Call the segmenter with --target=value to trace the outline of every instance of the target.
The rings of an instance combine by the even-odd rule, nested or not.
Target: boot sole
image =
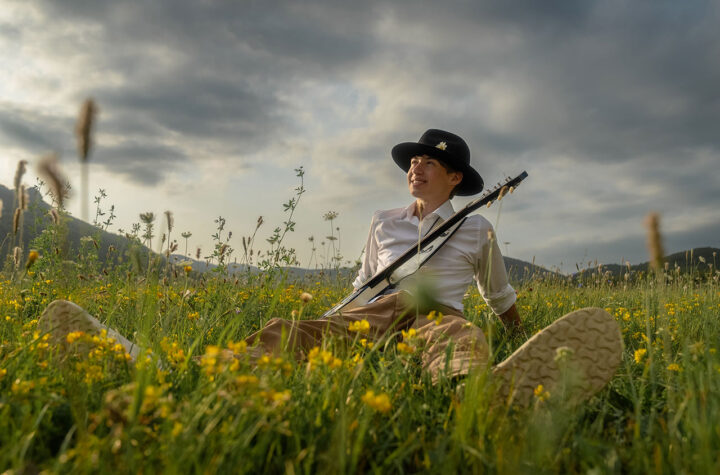
[[[558,388],[558,382],[567,382],[568,367],[572,373],[572,388],[560,388],[564,394],[569,390],[572,399],[579,402],[588,399],[608,383],[616,371],[622,359],[622,335],[618,324],[608,312],[599,308],[584,308],[565,315],[532,337],[504,361],[494,367],[492,371],[494,376],[498,381],[498,396],[510,403],[526,406],[532,401],[537,387],[542,385],[542,393],[547,390],[553,397],[553,390]]]
[[[48,305],[38,320],[38,326],[41,331],[50,335],[50,341],[61,348],[67,348],[67,337],[68,333],[81,331],[89,335],[99,336],[104,329],[108,337],[123,345],[125,350],[135,362],[139,354],[140,348],[111,328],[104,325],[80,306],[65,300],[55,300]]]

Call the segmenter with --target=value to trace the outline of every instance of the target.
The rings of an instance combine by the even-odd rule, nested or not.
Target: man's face
[[[462,179],[462,173],[458,172],[449,173],[439,161],[426,155],[413,157],[407,175],[408,185],[411,196],[427,201],[443,201],[448,199],[452,190]]]

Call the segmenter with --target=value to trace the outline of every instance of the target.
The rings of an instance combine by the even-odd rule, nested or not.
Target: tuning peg
[[[498,198],[498,200],[501,200],[506,193],[508,192],[508,188],[507,186],[503,186],[500,191]]]

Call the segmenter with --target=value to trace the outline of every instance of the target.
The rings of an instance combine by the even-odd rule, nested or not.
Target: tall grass
[[[489,368],[478,369],[460,385],[446,378],[435,385],[420,369],[419,352],[408,352],[397,334],[372,343],[359,326],[350,341],[328,340],[298,361],[290,353],[249,362],[243,340],[271,318],[310,318],[322,314],[349,291],[349,282],[336,272],[337,280],[311,277],[291,284],[279,266],[296,264],[295,251],[282,245],[284,236],[294,228],[293,213],[304,191],[302,167],[295,171],[301,182],[293,199],[284,205],[287,219],[268,240],[272,248],[262,257],[252,249],[262,216],[251,236],[242,237],[244,264],[258,263],[265,273],[229,275],[224,264],[232,251],[221,216],[214,237],[219,271],[196,276],[189,268],[162,267],[151,254],[144,269],[139,251],[139,223],[130,236],[136,242],[127,255],[113,255],[99,266],[96,242],[84,247],[74,262],[61,259],[57,241],[62,225],[63,179],[51,161],[45,166],[57,208],[46,239],[38,239],[22,273],[17,262],[0,275],[0,472],[108,472],[355,473],[359,472],[564,473],[720,473],[720,323],[720,290],[715,262],[704,271],[689,265],[685,273],[656,266],[653,274],[628,272],[616,281],[597,264],[572,279],[559,275],[533,277],[518,286],[518,306],[526,330],[532,334],[574,309],[590,306],[605,307],[620,323],[624,337],[623,364],[605,389],[581,405],[567,404],[560,388],[538,388],[533,404],[526,408],[508,406],[497,398]],[[72,300],[143,347],[142,357],[133,365],[120,347],[103,336],[73,333],[59,346],[38,330],[37,318],[54,299]],[[464,300],[466,318],[483,329],[492,349],[492,361],[500,362],[524,342],[508,333],[474,290]],[[93,103],[78,124],[79,153],[86,178]],[[148,248],[152,245],[154,213],[142,214]],[[169,242],[173,218],[168,211],[167,255],[177,244]],[[333,247],[330,267],[339,267],[339,246]],[[335,239],[334,213],[325,215]],[[228,359],[225,349],[242,357]]]
[[[519,288],[518,306],[528,332],[535,332],[571,310],[587,306],[606,307],[621,324],[625,342],[624,363],[607,388],[580,406],[566,406],[557,394],[541,394],[530,408],[507,407],[494,399],[492,380],[484,370],[468,378],[462,391],[446,380],[433,387],[414,355],[398,351],[395,338],[370,348],[361,333],[351,342],[330,341],[308,360],[297,361],[288,354],[252,365],[244,359],[225,361],[220,348],[243,352],[240,341],[273,317],[289,318],[294,310],[302,319],[321,314],[348,290],[347,282],[308,281],[292,284],[249,277],[236,280],[221,276],[194,278],[182,272],[169,279],[131,273],[122,265],[84,279],[42,267],[42,256],[24,279],[0,283],[0,470],[46,469],[52,471],[150,472],[167,471],[297,472],[444,471],[509,473],[528,472],[673,472],[716,473],[720,467],[720,435],[716,421],[720,419],[719,295],[716,281],[683,274],[667,285],[653,278],[613,281],[588,279],[582,287],[570,280],[532,280]],[[147,357],[132,366],[102,338],[88,344],[93,351],[61,354],[36,328],[37,316],[55,297],[73,300],[148,349]],[[474,291],[465,300],[466,315],[489,336],[497,363],[523,342],[509,337]],[[301,299],[303,291],[314,297]],[[201,361],[191,356],[205,354]]]

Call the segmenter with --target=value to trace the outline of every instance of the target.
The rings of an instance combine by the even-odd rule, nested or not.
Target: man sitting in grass
[[[340,312],[324,319],[291,321],[274,317],[260,330],[246,339],[252,359],[289,349],[301,358],[328,336],[348,337],[360,329],[373,341],[401,333],[412,336],[412,341],[399,346],[400,351],[420,351],[423,369],[429,373],[435,384],[443,378],[461,378],[475,368],[487,368],[491,357],[483,331],[464,318],[462,300],[473,279],[486,303],[511,331],[522,330],[522,324],[515,305],[516,293],[509,284],[503,260],[492,225],[479,214],[469,217],[419,271],[401,282],[397,288],[365,305]],[[353,286],[357,288],[375,274],[389,265],[422,237],[455,213],[450,200],[455,195],[475,195],[483,189],[483,180],[470,163],[470,151],[465,141],[457,135],[431,128],[416,142],[401,143],[392,149],[392,159],[406,174],[406,184],[414,201],[408,207],[375,212],[372,219],[363,262]],[[566,315],[530,339],[507,359],[492,369],[501,397],[527,405],[538,387],[550,388],[563,378],[567,368],[571,368],[576,382],[573,398],[580,400],[588,397],[605,385],[614,373],[621,359],[622,341],[618,325],[608,313],[599,308],[586,308]],[[56,301],[51,304],[40,319],[40,326],[61,340],[68,331],[99,331],[105,327],[80,308],[68,302]],[[417,306],[420,288],[430,288],[433,304]],[[108,330],[134,357],[138,348],[113,331]]]

